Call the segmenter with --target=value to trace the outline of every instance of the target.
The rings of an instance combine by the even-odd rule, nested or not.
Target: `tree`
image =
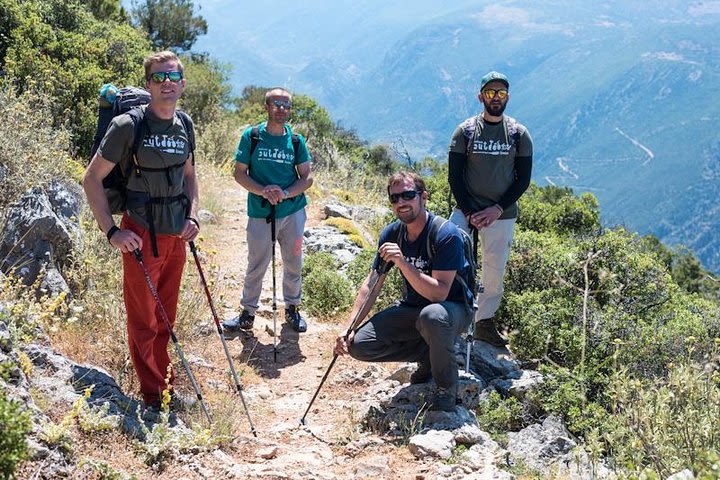
[[[211,122],[221,109],[231,102],[231,87],[227,82],[229,66],[210,59],[196,58],[182,58],[185,67],[186,77],[188,79],[187,86],[181,101],[181,107],[191,115],[195,124],[201,130]]]
[[[207,33],[207,23],[201,15],[194,16],[194,5],[192,0],[146,0],[145,3],[137,4],[133,3],[133,17],[137,25],[146,31],[151,42],[153,49],[158,50],[189,51],[199,36]]]
[[[64,125],[71,130],[73,143],[79,156],[85,156],[89,151],[95,129],[98,90],[103,83],[112,82],[119,86],[138,84],[142,79],[142,61],[149,51],[149,44],[139,31],[128,24],[111,18],[98,19],[81,0],[0,0],[0,50],[5,49],[1,67],[4,72],[0,82],[18,92],[38,92],[44,97],[53,99],[50,105],[53,120],[57,126]]]

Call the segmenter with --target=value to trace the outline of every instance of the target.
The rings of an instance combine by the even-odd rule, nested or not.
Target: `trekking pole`
[[[203,285],[211,312],[216,325],[218,334],[222,343],[225,354],[229,364],[231,374],[238,394],[240,398],[250,426],[251,433],[257,438],[257,433],[250,417],[248,409],[242,391],[243,389],[238,379],[234,364],[225,339],[223,333],[222,325],[216,312],[214,305],[200,262],[194,242],[190,240],[189,245],[195,261],[201,281]]]
[[[277,363],[277,300],[276,277],[276,249],[275,245],[276,241],[276,224],[275,213],[276,215],[275,205],[270,204],[270,214],[265,220],[270,223],[271,227],[272,257],[272,276],[273,298],[272,306],[273,310],[273,346],[274,362]]]
[[[366,316],[379,293],[387,273],[392,266],[392,263],[382,261],[377,269],[373,269],[368,285],[369,289],[366,297],[357,312],[344,336],[347,338],[350,334]],[[334,354],[333,358],[321,380],[319,385],[312,398],[303,416],[300,420],[300,426],[305,425],[305,419],[320,391],[335,363],[339,356],[338,354]]]
[[[169,319],[160,299],[157,291],[151,280],[150,275],[144,263],[142,255],[139,249],[135,249],[133,253],[137,261],[144,273],[146,281],[155,300],[160,314],[170,335],[178,355],[194,390],[197,398],[207,419],[210,425],[212,421],[198,385],[191,371],[172,327]]]
[[[466,339],[466,352],[465,371],[469,373],[470,371],[470,358],[473,341],[475,326],[475,322],[474,313],[477,309],[477,299],[473,298],[473,314],[467,334]],[[473,254],[475,262],[477,262],[478,250],[478,229],[470,225],[472,232]],[[479,293],[483,287],[481,286],[478,292]]]

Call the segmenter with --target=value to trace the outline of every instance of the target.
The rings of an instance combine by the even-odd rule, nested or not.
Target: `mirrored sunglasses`
[[[172,71],[170,72],[155,72],[150,74],[150,80],[157,84],[162,83],[167,80],[169,80],[172,82],[178,82],[183,79],[183,73],[179,71]]]
[[[496,94],[500,100],[503,100],[507,98],[508,94],[508,90],[504,89],[498,89],[500,90],[492,89],[485,89],[487,90],[483,90],[483,94],[486,98],[491,99],[495,98]]]
[[[270,104],[277,108],[281,108],[289,109],[293,106],[291,101],[277,100],[273,100]]]
[[[399,193],[389,194],[389,198],[390,202],[394,204],[398,202],[401,197],[404,200],[409,201],[414,199],[423,192],[421,191],[413,190],[404,191]]]

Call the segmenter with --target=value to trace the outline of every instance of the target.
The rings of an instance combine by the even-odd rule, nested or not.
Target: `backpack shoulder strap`
[[[293,147],[295,158],[297,158],[300,143],[300,139],[298,135],[296,134],[292,134],[291,139]]]
[[[439,231],[445,223],[449,221],[439,216],[435,215],[432,220],[428,234],[427,238],[426,249],[431,262],[434,256],[437,251],[437,236]]]
[[[251,142],[249,154],[251,158],[256,148],[259,141],[259,125],[258,127],[257,125],[252,127],[250,138]]]
[[[405,226],[400,220],[396,220],[390,224],[389,239],[395,238],[398,245],[401,245],[403,236],[404,236]]]
[[[131,161],[127,172],[122,173],[126,173],[125,177],[129,176],[131,170],[135,167],[136,174],[140,176],[140,166],[138,156],[137,154],[142,143],[147,125],[144,113],[145,113],[143,108],[133,108],[126,112],[131,119],[134,127],[133,140],[131,151]]]
[[[192,162],[194,166],[195,161],[195,157],[194,153],[195,149],[195,145],[193,140],[190,135],[190,130],[189,126],[191,122],[189,115],[185,112],[181,110],[176,110],[176,115],[180,120],[186,133],[188,140],[190,149],[190,153],[192,156]]]
[[[482,116],[482,112],[476,116],[469,119],[464,123],[464,134],[466,138],[466,154],[469,156],[472,151],[475,138],[482,133],[484,122]]]

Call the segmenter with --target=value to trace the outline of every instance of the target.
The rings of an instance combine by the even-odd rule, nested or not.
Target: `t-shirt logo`
[[[430,273],[429,268],[429,261],[421,257],[404,256],[406,261],[424,273],[428,274]]]
[[[153,148],[161,151],[167,154],[176,154],[181,155],[185,153],[187,143],[186,139],[181,136],[176,135],[154,134],[150,134],[143,139],[143,146],[147,148]]]
[[[513,145],[506,142],[481,140],[473,140],[472,153],[484,154],[491,155],[508,155]]]
[[[294,162],[294,153],[285,151],[285,150],[280,148],[276,148],[258,147],[257,151],[258,153],[258,161],[266,161],[276,163],[292,165]]]

